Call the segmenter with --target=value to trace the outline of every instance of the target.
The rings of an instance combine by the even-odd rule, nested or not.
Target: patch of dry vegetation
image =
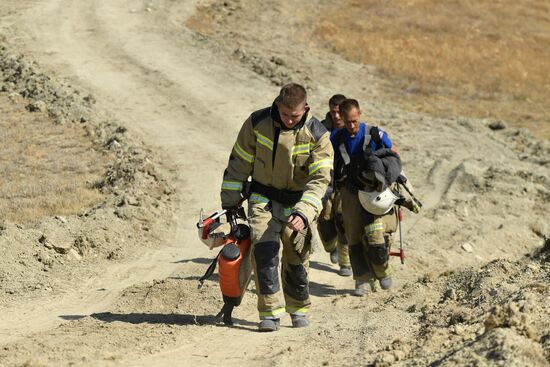
[[[389,96],[412,109],[442,115],[448,114],[503,119],[516,126],[527,127],[550,139],[550,112],[548,105],[550,94],[550,3],[543,0],[480,0],[451,0],[447,1],[427,0],[388,1],[380,0],[346,0],[325,7],[313,32],[312,44],[339,54],[352,61],[373,65],[389,82],[387,90]]]
[[[54,124],[46,114],[40,112],[30,113],[25,110],[25,102],[21,97],[12,95],[10,100],[6,94],[0,94],[0,169],[2,180],[0,180],[0,218],[22,224],[34,223],[46,216],[79,214],[102,201],[103,195],[93,187],[95,181],[100,180],[109,160],[93,149],[92,141],[81,127],[70,124],[64,125]]]

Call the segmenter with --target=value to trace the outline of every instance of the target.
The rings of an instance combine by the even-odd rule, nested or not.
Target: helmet
[[[208,226],[209,227],[198,228],[198,235],[200,240],[207,246],[211,249],[222,245],[225,243],[231,230],[231,225],[228,223],[215,222]]]
[[[383,215],[390,211],[396,201],[399,197],[394,194],[388,187],[383,191],[366,191],[358,190],[358,196],[359,200],[363,208],[370,213],[376,215]]]
[[[201,241],[202,242],[211,249],[220,246],[224,244],[228,237],[231,231],[231,223],[221,223],[219,219],[226,211],[217,212],[205,219],[203,217],[203,212],[201,209],[200,219],[197,224],[198,232],[198,236]]]

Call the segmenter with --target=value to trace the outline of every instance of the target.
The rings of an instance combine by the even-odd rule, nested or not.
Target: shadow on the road
[[[330,266],[323,263],[320,263],[316,261],[310,261],[310,268],[323,271],[334,273],[338,274],[338,270],[331,267]]]
[[[139,313],[120,314],[107,312],[91,314],[90,316],[98,320],[105,322],[124,322],[134,324],[140,324],[144,323],[153,324],[182,325],[196,325],[200,326],[205,325],[220,326],[224,326],[219,319],[212,315],[169,314]],[[256,327],[256,324],[249,321],[233,318],[234,325],[230,327],[246,330],[256,330],[251,327]]]
[[[206,258],[200,257],[198,258],[188,259],[184,259],[173,262],[174,263],[188,263],[190,262],[200,264],[208,264],[212,263],[213,259],[214,258]]]
[[[64,320],[71,321],[75,320],[79,320],[87,316],[85,315],[60,315],[59,317]]]
[[[184,277],[176,276],[171,276],[166,279],[169,279],[182,280],[197,281],[197,285],[198,284],[198,280],[203,276],[201,275],[191,275],[189,276]],[[219,280],[218,274],[217,273],[213,273],[207,280],[208,281],[213,281],[218,282]]]
[[[319,297],[329,297],[338,295],[351,294],[353,290],[349,289],[342,289],[336,288],[331,285],[322,284],[311,281],[309,283],[310,294]]]

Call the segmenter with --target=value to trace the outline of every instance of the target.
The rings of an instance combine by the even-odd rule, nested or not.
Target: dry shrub
[[[388,90],[392,97],[415,109],[440,114],[454,114],[505,119],[514,125],[529,127],[550,138],[550,111],[547,107],[550,94],[550,3],[542,0],[483,0],[479,1],[461,0],[438,1],[430,0],[389,1],[385,0],[345,0],[325,10],[314,32],[314,44],[340,54],[350,60],[374,65],[381,74],[391,82]]]
[[[1,148],[0,161],[0,218],[23,224],[33,223],[47,216],[79,214],[102,201],[103,195],[93,187],[93,183],[101,178],[109,158],[94,150],[92,143],[81,127],[72,125],[54,125],[45,113],[30,113],[25,110],[23,100],[18,97],[12,97],[13,101],[9,100],[5,94],[0,94],[0,144]]]

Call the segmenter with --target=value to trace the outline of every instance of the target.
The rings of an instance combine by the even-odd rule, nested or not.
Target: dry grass
[[[93,149],[90,139],[86,137],[83,129],[77,126],[54,125],[44,113],[30,113],[25,110],[23,100],[10,101],[5,94],[0,94],[0,172],[2,179],[0,183],[0,218],[23,224],[33,223],[46,216],[78,214],[102,201],[103,195],[92,187],[92,183],[100,178],[105,169],[107,159]]]
[[[389,81],[386,90],[389,98],[395,98],[410,108],[439,115],[460,115],[503,119],[515,126],[527,127],[550,139],[550,2],[543,0],[449,0],[445,1],[429,0],[346,0],[326,7],[314,31],[313,44],[342,55],[349,60],[374,65],[384,78]]]

